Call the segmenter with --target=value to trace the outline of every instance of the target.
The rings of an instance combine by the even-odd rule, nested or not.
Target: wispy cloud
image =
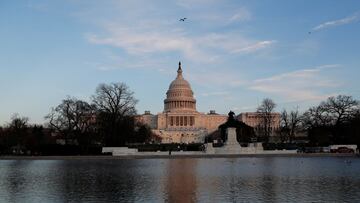
[[[358,12],[354,14],[345,18],[340,19],[326,22],[320,24],[316,26],[311,30],[316,31],[332,27],[343,25],[356,22],[359,21],[360,17],[360,16],[359,12]]]
[[[178,52],[188,59],[195,61],[207,62],[210,63],[217,59],[218,55],[231,53],[234,54],[247,54],[256,52],[267,48],[276,42],[273,40],[260,41],[246,38],[234,33],[221,34],[213,33],[209,33],[201,37],[189,35],[181,30],[175,30],[160,32],[152,30],[138,30],[135,28],[125,27],[118,25],[112,25],[105,26],[109,33],[108,36],[101,37],[95,34],[87,34],[86,37],[90,43],[108,45],[118,47],[123,49],[128,53],[138,55],[175,52]]]
[[[181,32],[170,32],[166,33],[154,31],[147,31],[137,32],[136,30],[129,28],[118,28],[119,26],[112,27],[107,27],[110,32],[110,36],[104,37],[100,37],[96,35],[88,35],[87,38],[91,43],[109,45],[125,49],[129,54],[136,54],[140,55],[147,54],[151,54],[161,52],[165,52],[178,51],[185,55],[186,57],[191,58],[197,58],[200,60],[208,57],[200,50],[195,45],[193,40],[184,36]]]
[[[238,11],[229,18],[229,23],[240,21],[247,21],[251,19],[252,15],[250,11],[243,7],[239,9],[238,10]]]
[[[273,76],[268,78],[258,79],[254,81],[249,87],[249,89],[276,95],[282,97],[286,100],[291,101],[313,101],[321,100],[328,97],[328,94],[322,94],[321,91],[324,87],[325,88],[335,87],[339,85],[337,82],[328,79],[322,76],[324,70],[331,68],[336,68],[341,66],[337,64],[329,64],[331,65],[326,65],[310,68],[295,71],[281,74]]]
[[[114,3],[113,7],[118,10],[117,14],[101,21],[96,20],[97,24],[101,29],[96,32],[87,33],[85,37],[90,43],[102,45],[106,45],[119,48],[125,52],[125,54],[141,56],[146,55],[177,55],[178,57],[202,63],[213,63],[223,56],[231,54],[251,54],[271,47],[276,41],[272,39],[258,39],[246,36],[236,27],[223,31],[199,32],[199,30],[220,30],[219,28],[228,24],[250,20],[252,16],[251,12],[244,7],[231,8],[225,13],[221,8],[221,2],[215,1],[196,0],[196,1],[180,0],[176,2],[178,7],[184,8],[188,21],[179,23],[178,16],[164,12],[154,15],[154,4],[148,7],[134,6],[129,9],[122,4]],[[203,8],[211,5],[211,11]],[[168,4],[170,8],[174,5]],[[196,12],[192,11],[194,8]]]
[[[230,94],[230,92],[226,91],[220,91],[216,92],[211,92],[203,93],[200,95],[206,97],[213,96],[225,96]]]
[[[222,87],[228,87],[226,88],[233,87],[238,87],[243,85],[246,84],[246,81],[239,78],[238,74],[224,72],[220,73],[218,71],[214,72],[209,71],[205,73],[193,73],[189,75],[186,75],[186,79],[187,78],[192,82],[198,84],[202,86],[213,87],[221,88]]]
[[[208,6],[216,4],[220,2],[221,4],[221,1],[219,0],[176,0],[176,4],[181,7],[188,9],[193,9],[199,7]]]
[[[163,74],[169,74],[174,72],[173,69],[169,68],[168,66],[170,62],[169,63],[165,57],[160,60],[156,58],[140,57],[126,57],[128,58],[120,57],[112,52],[106,52],[105,54],[108,59],[106,62],[88,64],[95,68],[96,70],[105,72],[110,71],[129,69],[134,69],[149,70],[156,71]],[[176,64],[174,64],[174,69],[176,68]]]
[[[240,106],[235,106],[231,108],[231,110],[236,111],[243,112],[252,111],[256,111],[257,106],[253,105],[251,106],[242,106],[238,107]]]
[[[276,42],[275,40],[267,40],[263,41],[260,41],[245,47],[232,50],[232,53],[250,53],[255,52],[259,50],[264,49],[270,46]]]

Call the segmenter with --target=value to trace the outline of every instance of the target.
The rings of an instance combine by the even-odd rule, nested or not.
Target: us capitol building
[[[156,134],[162,139],[162,143],[203,143],[206,135],[207,135],[217,130],[219,125],[227,121],[227,115],[216,114],[213,110],[207,114],[198,112],[196,109],[196,101],[193,94],[194,94],[188,81],[185,80],[182,73],[181,62],[179,62],[179,66],[177,72],[177,77],[171,82],[164,101],[164,111],[153,116],[148,110],[142,115],[138,115],[136,118],[137,121],[149,125],[155,135]]]

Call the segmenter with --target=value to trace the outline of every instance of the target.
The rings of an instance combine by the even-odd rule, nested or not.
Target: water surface
[[[309,158],[293,157],[258,157],[254,158],[193,158],[171,159],[140,159],[86,160],[0,160],[0,202],[113,202],[360,202],[360,159],[345,157],[313,157]]]

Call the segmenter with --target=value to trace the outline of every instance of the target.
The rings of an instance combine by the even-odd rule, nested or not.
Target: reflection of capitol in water
[[[181,202],[270,202],[345,202],[360,202],[359,178],[360,160],[355,157],[313,157],[309,158],[299,157],[244,157],[240,158],[196,158],[142,159],[123,159],[81,158],[58,160],[0,160],[0,202]],[[351,164],[345,163],[344,160],[351,160]]]
[[[167,162],[167,174],[164,191],[165,195],[166,202],[197,202],[196,191],[197,193],[197,172],[196,174],[197,160],[195,159],[175,159]]]
[[[189,82],[185,80],[182,74],[182,69],[180,61],[176,79],[172,81],[166,94],[167,96],[164,102],[164,111],[156,115],[152,115],[147,111],[142,115],[137,116],[137,120],[150,126],[153,131],[162,138],[162,142],[167,143],[175,142],[176,143],[203,143],[206,135],[217,130],[218,126],[227,120],[227,115],[220,115],[215,113],[215,111],[211,111],[207,114],[197,112],[196,107],[196,101]]]

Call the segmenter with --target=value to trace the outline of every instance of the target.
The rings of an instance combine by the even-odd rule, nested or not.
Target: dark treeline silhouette
[[[331,144],[360,144],[360,112],[359,101],[355,100],[350,96],[340,95],[336,97],[330,97],[325,101],[321,102],[318,106],[312,107],[304,113],[303,117],[303,121],[304,127],[308,134],[308,138],[313,145],[320,146],[325,146]]]
[[[311,107],[303,113],[299,112],[298,107],[293,110],[283,110],[280,114],[280,128],[272,134],[279,138],[280,143],[292,144],[305,138],[308,142],[307,146],[327,146],[333,144],[355,144],[360,145],[360,102],[351,96],[343,95],[339,95],[330,97],[316,106]],[[257,112],[261,114],[262,119],[259,126],[261,130],[257,137],[265,143],[269,142],[271,131],[271,123],[274,122],[274,117],[271,116],[276,105],[271,99],[267,98],[262,102],[257,109]]]
[[[289,112],[284,109],[281,113],[281,124],[279,134],[282,142],[292,143],[298,135],[305,135],[309,142],[309,146],[327,146],[333,144],[355,144],[360,145],[360,110],[359,101],[347,95],[339,95],[335,97],[330,97],[325,101],[321,102],[318,106],[311,107],[302,114],[297,109]]]
[[[11,119],[10,123],[5,126],[0,128],[0,154],[19,154],[24,153],[27,151],[33,152],[36,154],[38,154],[44,146],[51,144],[56,142],[51,135],[51,132],[47,129],[40,125],[30,125],[28,122],[29,119],[26,117],[20,117],[19,115],[15,114]]]
[[[124,146],[130,143],[143,143],[158,140],[152,133],[149,127],[135,121],[136,112],[135,107],[137,101],[134,97],[133,92],[129,90],[128,86],[123,83],[112,83],[110,84],[100,84],[97,88],[94,95],[91,96],[91,103],[69,96],[63,100],[56,107],[52,108],[49,114],[45,116],[47,122],[44,126],[38,125],[30,125],[27,118],[16,115],[12,117],[10,123],[0,129],[0,154],[52,155],[98,154],[101,154],[101,147],[106,146]]]

